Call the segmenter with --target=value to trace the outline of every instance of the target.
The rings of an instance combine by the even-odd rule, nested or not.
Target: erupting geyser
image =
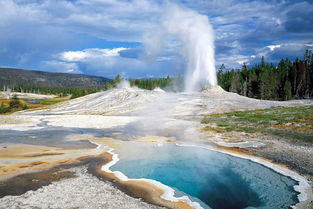
[[[192,10],[184,8],[174,4],[169,4],[163,24],[164,27],[168,33],[177,37],[183,42],[183,54],[187,61],[187,69],[185,77],[185,91],[190,92],[200,90],[204,85],[213,86],[217,85],[217,81],[214,54],[214,32],[207,16],[199,14]]]

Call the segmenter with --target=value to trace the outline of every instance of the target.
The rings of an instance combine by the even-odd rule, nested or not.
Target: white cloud
[[[249,64],[249,60],[247,59],[243,59],[245,60],[237,60],[237,63],[241,65],[245,64],[243,63]]]
[[[127,48],[121,48],[105,49],[93,48],[91,49],[85,49],[81,51],[69,51],[63,52],[58,55],[59,59],[69,62],[80,62],[87,61],[91,59],[100,59],[104,57],[115,57],[120,55],[119,52],[125,50],[127,50]]]
[[[45,66],[53,71],[57,68],[64,68],[64,71],[69,72],[82,72],[86,74],[91,74],[100,75],[108,77],[113,77],[117,74],[125,73],[125,78],[127,73],[124,71],[136,72],[138,73],[144,69],[144,63],[137,59],[129,58],[125,57],[121,57],[119,53],[124,50],[128,50],[128,48],[118,48],[108,49],[92,48],[82,50],[78,51],[67,51],[59,53],[53,56],[57,59],[52,61],[45,62]]]
[[[272,52],[273,51],[277,48],[280,48],[282,46],[280,45],[269,45],[265,47],[269,48]]]
[[[217,68],[219,68],[223,63],[226,67],[227,68],[241,68],[244,62],[245,63],[249,64],[251,59],[250,56],[242,55],[240,55],[234,54],[230,56],[227,54],[219,54],[217,58]]]
[[[70,61],[79,61],[85,59],[87,55],[85,52],[81,51],[69,51],[61,53],[60,58],[63,60],[72,62]]]
[[[156,57],[156,61],[160,62],[165,61],[169,61],[173,59],[170,57],[158,57],[157,59]]]
[[[156,62],[150,62],[145,59],[141,59],[136,57],[120,56],[119,52],[126,51],[132,51],[133,48],[122,48],[106,49],[92,48],[78,51],[65,51],[54,55],[55,60],[51,61],[46,61],[42,63],[41,68],[47,70],[57,72],[70,72],[88,74],[96,75],[113,78],[118,74],[123,74],[123,77],[145,77],[150,74],[159,77],[166,75],[175,75],[183,73],[181,63],[175,63],[177,57],[163,57],[161,56],[157,58]]]
[[[41,66],[45,69],[49,69],[49,71],[55,72],[72,73],[82,73],[79,68],[77,64],[75,63],[64,62],[60,61],[52,60],[50,61],[43,61],[41,64]]]

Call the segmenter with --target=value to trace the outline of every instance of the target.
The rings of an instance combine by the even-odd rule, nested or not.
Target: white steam
[[[124,79],[123,78],[120,82],[120,83],[117,84],[117,88],[121,89],[126,88],[130,88],[130,82],[128,80]]]
[[[200,14],[190,9],[184,8],[172,3],[168,3],[161,25],[156,32],[156,34],[162,34],[161,30],[167,35],[173,36],[181,42],[183,46],[181,52],[187,63],[187,67],[185,77],[185,91],[190,92],[200,90],[204,85],[213,86],[217,85],[217,81],[215,65],[214,51],[214,34],[212,26],[209,21],[208,17]],[[149,51],[155,53],[156,48],[151,46],[148,42]],[[154,42],[153,44],[158,45],[158,49],[162,43],[162,41],[158,42]]]
[[[187,69],[185,77],[185,90],[187,92],[200,90],[201,87],[205,85],[215,86],[217,83],[214,54],[214,34],[212,26],[209,22],[208,17],[197,13],[191,10],[185,9],[173,4],[170,4],[164,23],[163,23],[168,33],[177,36],[182,42],[184,46],[183,49],[183,54],[187,60]]]

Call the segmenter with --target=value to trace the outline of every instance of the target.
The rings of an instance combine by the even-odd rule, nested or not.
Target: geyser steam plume
[[[205,85],[213,86],[217,85],[214,52],[214,32],[207,16],[199,14],[192,10],[183,8],[174,4],[170,4],[163,24],[169,34],[172,34],[178,37],[183,43],[183,54],[187,60],[187,69],[185,77],[185,91],[189,92],[198,90]]]
[[[164,18],[160,28],[157,30],[163,30],[163,33],[173,36],[181,41],[183,47],[181,52],[187,62],[187,67],[185,77],[185,91],[190,92],[200,90],[204,85],[213,86],[217,85],[217,81],[215,65],[214,50],[214,35],[213,28],[209,21],[208,17],[200,14],[190,9],[184,8],[172,3],[168,3]]]

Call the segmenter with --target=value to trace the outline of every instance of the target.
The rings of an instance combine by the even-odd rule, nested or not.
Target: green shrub
[[[21,104],[19,100],[15,94],[12,98],[12,99],[9,104],[9,108],[11,109],[16,108],[20,108],[21,106]]]
[[[23,110],[26,110],[30,108],[25,104],[23,104],[22,107]]]
[[[10,112],[10,111],[9,107],[6,106],[2,104],[0,106],[0,113],[5,113]]]

